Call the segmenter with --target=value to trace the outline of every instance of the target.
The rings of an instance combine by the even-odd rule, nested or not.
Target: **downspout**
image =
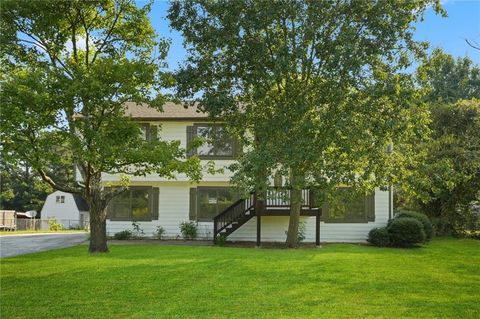
[[[392,192],[392,187],[393,186],[389,185],[388,189],[389,205],[388,203],[389,207],[389,220],[393,219],[392,218],[393,209]]]

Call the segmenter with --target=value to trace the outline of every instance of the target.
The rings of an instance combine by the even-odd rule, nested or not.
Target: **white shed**
[[[47,196],[46,200],[41,211],[41,219],[49,219],[54,218],[58,221],[56,222],[64,225],[64,228],[68,228],[87,227],[89,222],[89,212],[88,206],[84,199],[78,195],[74,195],[69,193],[59,191],[55,191]]]

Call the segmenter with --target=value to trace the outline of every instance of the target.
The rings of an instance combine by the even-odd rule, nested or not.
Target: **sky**
[[[475,63],[480,64],[480,52],[470,47],[465,41],[465,39],[474,40],[480,45],[480,0],[442,0],[443,7],[447,11],[448,17],[444,18],[434,13],[433,9],[428,9],[424,17],[424,21],[416,24],[415,39],[429,42],[432,48],[438,47],[442,49],[446,52],[456,57],[469,56]],[[169,5],[168,1],[156,0],[151,11],[150,16],[153,25],[159,35],[171,39],[171,45],[168,57],[168,63],[171,70],[177,69],[178,65],[186,56],[186,52],[182,45],[183,40],[181,34],[170,29],[168,21],[166,17]],[[137,0],[138,5],[146,4],[145,0]]]

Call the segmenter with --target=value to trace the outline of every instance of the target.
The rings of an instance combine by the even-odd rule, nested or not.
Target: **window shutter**
[[[192,220],[196,220],[196,199],[197,195],[196,192],[196,188],[190,188],[190,196],[189,215],[189,219]]]
[[[153,195],[152,202],[152,220],[158,220],[159,218],[159,188],[155,187],[153,188],[152,197]]]
[[[195,155],[196,151],[196,149],[193,149],[192,146],[192,142],[196,135],[195,128],[194,126],[187,126],[187,138],[186,142],[187,154],[186,154],[188,159],[189,158],[194,155]]]
[[[107,217],[105,218],[110,219],[111,219],[113,213],[113,209],[112,200],[110,200],[108,204],[106,209],[107,211]],[[106,191],[110,191],[111,189],[111,187],[104,187],[105,192]]]
[[[367,221],[371,222],[375,221],[375,198],[374,194],[376,194],[374,192],[368,195],[367,194],[365,201],[366,201],[365,206]]]
[[[158,126],[156,125],[150,125],[149,136],[149,140],[152,141],[158,140]]]
[[[145,134],[145,139],[146,141],[150,140],[150,125],[148,123],[144,123],[143,125],[143,129]]]

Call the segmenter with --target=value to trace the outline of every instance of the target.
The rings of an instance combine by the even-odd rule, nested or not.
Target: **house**
[[[84,199],[77,195],[60,191],[55,191],[47,196],[47,197],[41,211],[41,218],[44,220],[55,218],[58,223],[63,224],[64,228],[69,229],[69,228],[88,227],[89,223],[89,211],[88,206]],[[42,228],[49,228],[48,223],[42,223]]]
[[[131,186],[128,191],[113,200],[108,207],[107,224],[108,235],[127,229],[132,229],[132,221],[137,222],[147,235],[152,234],[159,225],[164,228],[166,237],[174,238],[180,235],[179,223],[186,221],[193,221],[197,223],[200,237],[212,239],[218,234],[228,235],[228,240],[249,241],[284,241],[286,237],[285,232],[288,228],[289,190],[284,188],[272,188],[261,217],[255,208],[256,197],[253,193],[249,198],[241,199],[237,197],[229,182],[233,174],[228,168],[241,150],[234,140],[226,138],[220,145],[205,144],[189,153],[198,155],[203,162],[213,160],[216,168],[224,168],[223,173],[211,174],[205,171],[202,180],[197,184],[192,184],[184,174],[179,174],[176,180],[169,180],[157,175],[131,176]],[[338,205],[323,209],[316,207],[309,189],[302,192],[303,201],[301,219],[305,226],[306,241],[339,242],[358,242],[365,241],[370,230],[375,227],[385,226],[391,215],[392,203],[391,192],[376,189],[373,195],[357,197],[347,205]],[[193,108],[188,108],[172,103],[166,103],[163,113],[143,105],[127,103],[127,114],[134,120],[142,123],[145,138],[150,139],[158,133],[163,140],[179,140],[184,149],[196,135],[208,136],[213,130],[220,136],[223,129],[217,122],[215,126],[207,115]],[[103,174],[102,179],[104,184],[120,180],[119,175]],[[350,188],[344,187],[338,190],[349,192]]]

